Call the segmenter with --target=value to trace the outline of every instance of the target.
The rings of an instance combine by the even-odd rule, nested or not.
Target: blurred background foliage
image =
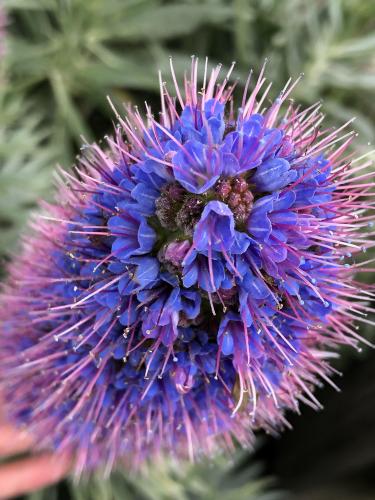
[[[52,487],[29,496],[27,500],[65,500],[69,498],[76,500],[119,500],[123,499],[146,500],[279,500],[283,498],[281,493],[268,491],[273,483],[268,479],[259,479],[260,470],[258,465],[245,466],[240,460],[233,462],[223,457],[218,457],[212,461],[204,461],[197,464],[180,464],[170,461],[161,461],[152,465],[143,476],[133,475],[126,476],[119,472],[113,473],[109,480],[96,475],[77,484],[66,482],[58,488]]]
[[[356,115],[355,127],[361,135],[356,147],[363,153],[374,140],[375,122],[375,2],[371,0],[71,0],[0,0],[0,259],[4,262],[15,249],[17,238],[24,227],[26,219],[40,197],[50,197],[56,163],[69,168],[78,153],[83,136],[87,141],[98,140],[113,128],[113,115],[105,97],[109,95],[119,109],[124,101],[142,106],[146,99],[157,112],[159,104],[157,70],[161,69],[168,81],[169,56],[173,57],[176,73],[181,78],[192,54],[228,66],[235,59],[237,76],[245,77],[250,67],[259,70],[265,58],[269,59],[267,77],[274,82],[274,96],[289,77],[304,73],[304,78],[294,93],[295,99],[307,105],[322,99],[328,122],[338,124]],[[67,498],[74,493],[77,498],[112,499],[122,498],[153,499],[266,499],[259,491],[268,485],[253,479],[259,471],[245,467],[240,477],[221,460],[213,465],[189,466],[181,472],[170,464],[152,472],[145,488],[138,489],[121,475],[105,483],[95,479],[79,487],[67,485],[35,495],[34,499]],[[349,452],[352,440],[360,441],[360,424],[355,433],[347,418],[353,410],[351,401],[323,393],[330,401],[331,414],[294,420],[297,438],[289,445],[290,437],[267,443],[256,455],[265,462],[267,474],[278,473],[280,486],[298,490],[301,499],[363,498],[358,488],[355,495],[332,493],[332,483],[325,490],[322,471],[311,477],[309,491],[304,490],[304,469],[299,470],[297,482],[293,471],[297,461],[308,466],[320,459],[328,429],[334,433],[334,420],[347,403],[348,411],[343,416],[345,438],[337,448],[342,456]],[[358,384],[351,389],[359,406],[365,401],[366,415],[375,416],[363,377],[369,375],[353,357],[346,361],[346,370]],[[368,467],[375,467],[375,452],[369,452],[366,457]],[[304,454],[302,443],[314,441],[310,455]],[[351,461],[364,464],[358,448]],[[320,477],[323,482],[323,493],[313,491]],[[318,421],[314,435],[306,426]],[[332,450],[332,461],[340,471],[337,458]],[[374,355],[367,353],[367,361],[371,364]],[[346,472],[336,473],[341,482]],[[275,456],[285,467],[275,465]]]

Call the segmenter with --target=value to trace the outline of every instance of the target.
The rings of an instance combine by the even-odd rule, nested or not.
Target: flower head
[[[119,126],[105,151],[90,145],[73,175],[67,173],[56,204],[47,207],[48,216],[40,216],[34,224],[34,236],[25,238],[23,253],[13,263],[1,297],[1,381],[10,414],[18,424],[27,426],[37,437],[39,445],[73,453],[77,472],[106,463],[108,470],[120,459],[134,466],[164,450],[181,457],[213,452],[217,447],[232,448],[234,440],[250,445],[255,427],[274,432],[286,424],[285,410],[298,410],[300,400],[315,408],[321,407],[312,390],[322,380],[333,384],[328,360],[338,344],[358,345],[359,337],[353,322],[363,320],[369,289],[353,279],[362,266],[349,260],[370,246],[371,216],[366,213],[371,187],[366,161],[355,160],[345,151],[355,134],[339,134],[349,123],[336,130],[318,128],[322,120],[319,103],[304,110],[285,103],[295,84],[288,84],[268,109],[263,110],[263,69],[250,95],[244,93],[241,107],[235,108],[234,87],[228,84],[229,75],[218,84],[219,69],[215,67],[199,93],[197,87],[198,62],[193,60],[190,77],[186,77],[184,98],[176,85],[176,99],[162,86],[162,115],[158,122],[147,107],[147,120],[143,120],[138,110],[129,110],[126,120],[118,116]]]

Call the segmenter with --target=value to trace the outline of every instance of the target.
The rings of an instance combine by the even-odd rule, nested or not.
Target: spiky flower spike
[[[339,343],[357,347],[359,339],[354,320],[364,321],[372,292],[353,278],[362,267],[351,259],[370,246],[371,216],[364,213],[373,206],[368,163],[345,153],[355,134],[341,133],[349,123],[336,130],[320,130],[319,103],[304,110],[286,102],[296,82],[289,82],[268,109],[262,108],[270,86],[260,95],[266,80],[263,69],[250,96],[247,82],[240,107],[234,108],[233,87],[228,85],[229,73],[222,83],[217,82],[220,68],[213,69],[209,78],[205,65],[202,89],[198,90],[198,62],[193,59],[190,76],[185,79],[183,93],[178,87],[172,68],[176,97],[170,95],[161,80],[161,120],[155,120],[147,106],[147,123],[136,108],[127,112],[104,151],[97,145],[89,146],[74,176],[67,173],[56,204],[48,207],[49,217],[39,217],[34,225],[35,236],[25,239],[23,254],[11,265],[10,278],[2,294],[1,379],[10,416],[33,432],[40,447],[50,446],[73,454],[77,472],[105,463],[108,471],[120,458],[134,466],[162,451],[192,458],[220,447],[231,450],[236,442],[250,446],[256,427],[271,432],[285,425],[285,409],[298,410],[300,400],[316,409],[321,406],[313,394],[314,386],[329,379],[334,371],[328,363]]]

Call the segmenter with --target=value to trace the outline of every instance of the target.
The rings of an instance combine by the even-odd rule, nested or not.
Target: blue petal
[[[205,145],[195,140],[189,140],[184,145],[184,150],[180,149],[174,156],[172,160],[174,166],[173,171],[175,179],[190,192],[197,194],[202,194],[212,187],[218,179],[222,171],[222,163],[221,154],[218,150]]]
[[[247,225],[248,230],[253,237],[258,240],[266,241],[270,235],[272,230],[272,225],[270,220],[264,212],[256,211],[250,214]]]
[[[137,266],[134,277],[136,283],[140,285],[141,287],[145,287],[154,282],[158,277],[160,268],[159,263],[157,259],[152,257],[143,256],[141,257],[135,257],[131,258],[128,262],[136,265]]]
[[[194,232],[193,239],[195,249],[206,254],[209,250],[213,251],[222,252],[224,246],[227,252],[231,252],[237,254],[243,253],[249,247],[250,240],[245,233],[241,233],[235,230],[235,226],[233,214],[227,205],[219,201],[210,201],[204,209],[200,220],[197,224]]]
[[[197,317],[200,311],[201,297],[198,292],[188,291],[183,291],[181,294],[182,303],[183,305],[182,309],[184,312],[187,318],[192,319]]]
[[[290,165],[288,161],[282,158],[273,158],[262,163],[258,168],[251,180],[255,183],[256,187],[259,191],[273,192],[282,188],[294,181],[297,177],[297,171],[293,170],[290,170]]]
[[[244,277],[242,283],[243,289],[248,292],[252,299],[262,299],[267,298],[270,292],[267,286],[262,279],[256,277],[249,271]]]
[[[183,283],[184,287],[189,288],[195,284],[197,282],[198,278],[198,266],[196,262],[192,262],[194,263],[188,265],[184,267],[183,276]]]
[[[225,152],[224,154],[223,152],[223,169],[222,174],[229,177],[231,176],[235,176],[239,171],[240,170],[240,166],[238,160],[234,154]]]
[[[206,252],[210,246],[212,250],[220,251],[223,243],[230,246],[233,242],[234,234],[234,219],[233,214],[227,205],[219,201],[210,201],[204,209],[200,220],[196,226],[194,233],[193,239],[196,250]]]
[[[126,259],[135,251],[136,247],[134,243],[133,239],[127,238],[116,238],[113,243],[111,248],[111,252],[118,258],[122,260]]]
[[[211,278],[209,271],[207,258],[202,256],[202,260],[198,268],[198,283],[201,288],[207,292],[212,293],[217,291],[221,286],[221,284],[225,277],[225,269],[221,262],[217,260],[212,260],[213,274],[213,284]]]
[[[210,99],[205,102],[204,108],[204,112],[207,119],[214,117],[222,119],[224,115],[225,105],[216,99]]]
[[[153,215],[155,208],[155,199],[160,195],[160,191],[158,191],[147,185],[140,182],[132,191],[131,195],[139,204],[142,208],[144,214],[145,213],[148,215]]]
[[[221,350],[224,355],[229,355],[233,353],[234,343],[233,338],[230,332],[225,332],[222,336],[221,345]]]
[[[285,193],[279,195],[275,200],[273,206],[274,211],[286,210],[287,209],[291,207],[294,203],[296,199],[296,196],[293,190],[290,190]]]
[[[138,233],[139,249],[137,253],[147,253],[151,251],[156,241],[156,234],[154,230],[149,226],[145,220],[142,220],[139,227]]]
[[[264,117],[263,116],[258,114],[254,114],[247,120],[243,123],[242,128],[244,134],[248,136],[258,136],[262,130],[264,121]]]

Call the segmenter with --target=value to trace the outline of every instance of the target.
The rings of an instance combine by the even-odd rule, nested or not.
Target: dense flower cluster
[[[148,107],[145,121],[137,109],[128,109],[104,151],[96,145],[88,146],[74,175],[67,173],[56,204],[47,208],[49,216],[40,216],[34,224],[35,236],[25,238],[23,253],[11,266],[9,279],[2,293],[0,375],[11,417],[34,432],[39,445],[73,453],[77,472],[105,463],[109,471],[119,458],[134,466],[162,451],[192,457],[220,448],[233,449],[234,441],[250,445],[255,428],[272,432],[286,425],[285,409],[298,411],[299,401],[319,409],[313,390],[320,381],[329,381],[334,370],[327,363],[338,343],[358,347],[359,337],[353,320],[364,319],[371,291],[353,278],[361,266],[349,259],[370,246],[371,215],[366,215],[371,188],[366,160],[354,160],[346,150],[355,134],[339,134],[350,122],[337,130],[321,130],[320,103],[303,110],[286,101],[296,83],[289,82],[268,109],[262,108],[269,89],[260,94],[266,80],[263,69],[250,95],[247,81],[240,108],[234,108],[234,85],[218,82],[219,68],[214,68],[209,78],[205,65],[203,87],[198,91],[198,62],[193,60],[190,76],[185,79],[183,97],[172,69],[176,98],[161,83],[162,105],[160,120],[156,120]]]

